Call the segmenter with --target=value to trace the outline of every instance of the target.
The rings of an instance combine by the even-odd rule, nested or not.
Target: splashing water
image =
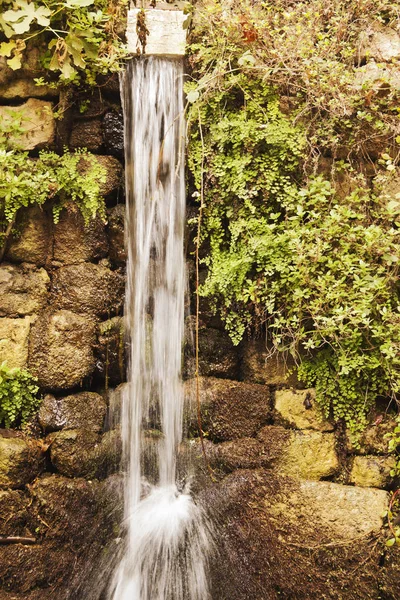
[[[183,90],[183,66],[181,60],[151,57],[131,60],[121,81],[125,122],[127,210],[126,224],[128,257],[125,315],[130,347],[129,382],[123,397],[122,424],[124,463],[126,469],[125,496],[126,549],[113,579],[110,594],[111,600],[207,600],[209,596],[207,581],[207,557],[211,544],[203,512],[195,503],[187,490],[180,492],[176,484],[177,472],[176,458],[178,447],[182,439],[183,387],[181,377],[182,348],[184,329],[184,300],[186,281],[183,242],[185,216]],[[149,428],[154,419],[159,420],[162,436],[158,443],[158,459],[146,473],[143,468],[143,431]]]

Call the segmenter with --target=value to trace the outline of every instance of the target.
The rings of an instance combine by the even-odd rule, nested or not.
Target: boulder
[[[199,336],[199,367],[200,375],[208,377],[208,376],[219,377],[227,379],[237,379],[239,372],[239,356],[237,348],[234,346],[229,336],[226,332],[211,328],[200,327]],[[186,358],[186,374],[194,376],[194,353],[193,344],[194,320],[191,316],[187,321]]]
[[[103,156],[96,156],[96,161],[106,170],[106,181],[101,184],[100,192],[103,197],[110,199],[118,198],[119,193],[123,185],[123,168],[121,163],[113,156],[101,155]]]
[[[285,425],[301,430],[333,431],[333,425],[324,419],[316,404],[315,397],[315,389],[306,390],[282,389],[276,391],[275,398],[275,423]]]
[[[124,323],[123,317],[115,317],[99,324],[97,330],[97,341],[95,353],[96,357],[96,371],[99,375],[101,379],[105,383],[107,389],[109,385],[117,385],[124,381],[126,368],[125,360]]]
[[[26,528],[29,518],[28,508],[29,500],[27,496],[20,490],[9,490],[5,491],[0,491],[0,536],[15,536],[27,534]]]
[[[202,429],[207,432],[212,440],[221,441],[253,437],[271,418],[270,394],[266,386],[210,377],[200,379],[200,396],[202,419]],[[196,382],[194,378],[185,383],[185,392],[186,400],[189,404],[189,418],[192,430],[197,432],[198,428],[197,417]]]
[[[55,138],[55,122],[53,114],[53,104],[50,102],[33,98],[29,98],[24,104],[18,106],[18,109],[14,106],[0,106],[0,118],[5,124],[13,120],[16,109],[21,116],[21,123],[22,133],[15,136],[14,140],[16,145],[23,150],[28,150],[41,149],[53,145]]]
[[[355,456],[353,460],[348,482],[357,486],[366,487],[386,488],[389,484],[391,480],[390,471],[395,468],[396,461],[393,456],[386,457],[382,456]]]
[[[26,316],[27,317],[17,319],[9,318],[0,318],[0,363],[6,361],[8,368],[26,368],[28,359],[28,340],[31,327],[34,317]]]
[[[258,433],[257,438],[264,447],[263,451],[265,458],[276,471],[291,477],[312,480],[317,480],[334,476],[339,468],[339,463],[335,449],[336,444],[334,434],[310,430],[306,431],[288,430],[278,426],[266,426]]]
[[[104,116],[103,125],[103,136],[105,147],[107,152],[117,157],[123,159],[124,157],[124,124],[122,112],[110,111]]]
[[[42,452],[40,446],[33,440],[28,440],[21,437],[4,437],[4,434],[0,436],[0,488],[19,488],[34,480],[38,475],[42,468]]]
[[[50,455],[53,466],[62,474],[69,477],[103,478],[119,469],[122,451],[121,433],[117,430],[107,432],[101,437],[94,432],[83,429],[65,430],[50,434],[47,439],[50,444]]]
[[[103,147],[103,143],[102,120],[97,118],[93,119],[75,121],[73,125],[69,144],[72,149],[85,148],[89,151],[95,153],[101,152]]]
[[[88,431],[100,432],[102,430],[106,413],[106,404],[103,398],[99,394],[92,392],[82,392],[80,393],[58,398],[50,394],[45,396],[40,408],[38,416],[40,425],[46,432],[50,432],[64,429],[84,429]]]
[[[72,311],[76,313],[102,316],[117,312],[123,305],[124,289],[125,285],[124,278],[120,273],[111,270],[106,266],[102,264],[80,263],[82,264],[61,267],[54,273],[51,290],[53,295],[55,307]]]
[[[80,384],[82,380],[93,372],[95,366],[92,347],[95,341],[95,325],[92,319],[86,316],[79,315],[67,310],[60,310],[55,312],[49,311],[44,313],[40,316],[32,327],[29,344],[29,369],[38,379],[40,387],[46,390],[53,390],[70,389]]]
[[[63,210],[60,216],[59,222],[54,226],[54,236],[53,257],[55,261],[68,265],[97,260],[106,256],[108,252],[108,242],[105,230],[105,225],[101,218],[91,219],[87,226],[85,226],[84,220],[79,210],[72,205],[69,210]]]
[[[292,387],[301,387],[297,379],[296,374],[290,372],[296,367],[292,358],[289,354],[286,358],[279,354],[272,354],[271,349],[266,346],[264,340],[247,340],[243,344],[241,367],[241,376],[244,381],[272,385]]]
[[[50,216],[38,206],[32,206],[26,209],[21,209],[18,214],[16,222],[16,228],[18,235],[11,236],[5,256],[7,260],[18,263],[22,262],[33,263],[39,266],[44,266],[51,252],[52,242],[51,229],[52,225]]]
[[[111,260],[115,265],[120,266],[126,264],[127,256],[125,246],[125,237],[124,233],[125,225],[125,205],[119,204],[108,210],[108,225],[107,232],[109,244],[109,255]]]
[[[46,439],[50,445],[50,456],[52,464],[60,474],[70,477],[88,477],[90,478],[95,476],[97,466],[94,457],[94,452],[96,447],[100,441],[100,437],[96,432],[83,429],[63,429],[65,430],[50,434]]]
[[[372,61],[355,70],[354,87],[356,90],[371,89],[377,93],[381,92],[385,94],[390,91],[398,91],[400,88],[400,69],[394,65],[388,64],[384,65]],[[381,147],[382,143],[380,138],[376,135],[376,139],[379,143],[379,151],[382,151]]]
[[[211,560],[211,597],[223,600],[266,599],[292,598],[296,600],[319,598],[334,600],[378,599],[379,560],[382,546],[376,543],[382,524],[380,515],[388,506],[388,494],[380,490],[350,487],[327,482],[301,481],[260,469],[254,471],[240,470],[229,475],[218,484],[210,485],[200,494],[198,501],[214,515],[218,515],[215,538],[218,556],[224,560]]]
[[[17,317],[34,314],[42,310],[45,306],[47,302],[47,290],[50,279],[47,273],[43,268],[35,269],[3,264],[0,267],[0,317]]]

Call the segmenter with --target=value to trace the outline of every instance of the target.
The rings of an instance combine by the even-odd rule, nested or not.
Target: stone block
[[[276,391],[275,400],[275,421],[279,424],[288,425],[291,427],[301,430],[333,431],[334,426],[325,419],[323,417],[316,404],[315,397],[315,389],[305,390],[281,389]]]
[[[124,324],[122,317],[115,317],[104,322],[100,323],[97,329],[97,341],[95,354],[96,356],[96,372],[101,380],[105,382],[107,388],[111,385],[117,385],[124,381],[126,372],[125,355]]]
[[[89,376],[93,372],[95,364],[93,353],[93,348],[95,341],[95,323],[90,317],[79,315],[67,310],[60,310],[54,312],[50,311],[42,314],[36,321],[32,328],[29,343],[29,359],[28,363],[29,369],[38,379],[40,387],[46,390],[59,390],[72,388],[80,384],[84,378]]]
[[[284,357],[278,354],[272,354],[271,349],[267,347],[263,340],[248,340],[243,343],[241,370],[242,379],[245,381],[270,385],[293,387],[301,387],[297,379],[295,372],[291,373],[295,368],[294,362],[291,356]]]
[[[68,210],[63,210],[58,223],[54,225],[54,237],[53,256],[54,260],[67,265],[76,264],[83,262],[97,260],[106,256],[108,251],[108,242],[105,230],[105,224],[99,217],[90,220],[87,227],[79,210],[75,207]]]
[[[40,425],[46,432],[50,432],[65,429],[77,429],[81,428],[90,431],[100,432],[103,427],[106,414],[106,404],[103,398],[99,394],[92,392],[83,392],[59,398],[49,394],[46,395],[40,407],[38,416]]]
[[[118,196],[118,192],[121,190],[123,183],[123,170],[122,165],[119,160],[113,156],[101,155],[95,157],[96,162],[106,171],[106,182],[100,182],[100,194],[106,198],[114,198]],[[82,159],[79,165],[79,171],[84,174],[90,167],[90,163]]]
[[[335,438],[334,434],[315,431],[307,431],[287,430],[278,426],[265,426],[256,437],[264,446],[265,457],[269,457],[272,466],[278,472],[294,478],[317,480],[333,476],[339,468],[339,464],[335,449]]]
[[[2,264],[0,267],[0,316],[18,317],[27,315],[31,315],[40,311],[46,306],[47,300],[47,291],[50,279],[47,273],[43,268],[35,269]]]
[[[4,101],[11,100],[33,98],[41,98],[58,97],[58,90],[52,88],[46,85],[40,86],[36,85],[34,79],[46,75],[46,70],[41,66],[40,61],[41,56],[46,50],[46,46],[41,47],[36,40],[31,40],[23,53],[22,62],[22,68],[17,70],[11,69],[7,64],[7,59],[4,57],[0,57],[0,100]]]
[[[103,138],[102,123],[101,119],[93,119],[89,120],[82,120],[76,121],[73,125],[69,144],[72,149],[85,148],[89,151],[95,153],[101,152],[103,145]]]
[[[238,350],[233,344],[227,332],[212,328],[200,327],[199,336],[199,371],[201,376],[210,377],[219,377],[227,379],[239,379],[239,354]],[[193,345],[194,325],[194,318],[187,319],[186,340],[185,354],[186,358],[186,374],[189,376],[194,375],[194,349]]]
[[[33,440],[28,441],[21,437],[7,436],[5,438],[4,433],[0,435],[0,488],[19,488],[34,480],[40,472],[42,467],[42,452],[38,444]]]
[[[211,439],[218,441],[226,441],[234,439],[253,437],[271,418],[271,411],[269,390],[266,386],[210,377],[200,379],[200,396],[202,419],[202,429],[207,432]],[[196,387],[195,379],[185,382],[185,394],[189,407],[189,420],[193,431],[198,431],[197,416]]]
[[[20,210],[16,221],[16,228],[18,234],[11,237],[6,253],[6,257],[9,261],[18,263],[22,262],[33,263],[39,266],[44,266],[51,253],[52,244],[51,223],[51,219],[47,213],[37,206],[33,206],[26,209]]]
[[[230,600],[291,598],[301,600],[312,598],[349,600],[362,599],[377,600],[380,596],[378,584],[382,546],[373,542],[381,533],[382,521],[380,515],[387,509],[389,496],[385,491],[368,488],[359,488],[327,482],[297,480],[265,469],[249,470],[241,469],[229,475],[217,484],[210,485],[199,495],[198,502],[218,516],[218,534],[215,540],[218,553],[224,560],[212,562],[210,576],[212,598],[226,598]]]
[[[137,52],[149,55],[175,55],[183,56],[185,53],[187,31],[183,25],[188,16],[183,11],[150,9],[145,11],[145,20],[148,31],[146,38],[146,44],[144,48],[138,38],[137,29],[137,19],[141,9],[133,9],[128,12],[127,40],[128,46],[128,51],[135,53]]]
[[[51,290],[55,307],[72,311],[80,314],[99,315],[109,315],[120,310],[123,306],[125,282],[123,276],[118,271],[113,271],[103,264],[82,263],[77,265],[61,267],[54,273]]]
[[[63,429],[65,430],[50,434],[46,439],[50,445],[50,456],[52,464],[60,474],[70,477],[94,477],[96,470],[96,466],[94,456],[95,449],[100,442],[100,436],[95,432],[82,429]]]
[[[103,121],[103,138],[106,151],[112,155],[120,159],[124,159],[124,124],[122,112],[110,111],[105,114]],[[118,94],[119,92],[119,86],[118,88]]]
[[[13,106],[0,106],[0,118],[5,124],[12,121],[15,117],[15,113],[21,114],[21,126],[23,133],[15,137],[15,142],[21,150],[28,150],[41,149],[50,146],[54,143],[55,135],[55,122],[52,111],[53,105],[51,102],[33,98],[29,98],[25,103],[17,107]]]
[[[354,456],[349,478],[349,483],[362,487],[367,487],[386,488],[390,482],[391,479],[390,472],[395,467],[396,461],[393,456],[386,457],[382,456]]]
[[[112,263],[118,266],[124,265],[127,259],[127,255],[125,247],[125,205],[119,203],[118,205],[108,210],[108,223],[107,232],[109,244],[109,255]]]
[[[19,319],[7,318],[0,318],[0,363],[5,362],[9,368],[26,368],[28,359],[28,342],[31,325],[33,321],[33,317],[27,316]]]

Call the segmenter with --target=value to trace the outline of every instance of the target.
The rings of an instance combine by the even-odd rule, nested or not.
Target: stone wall
[[[0,360],[11,366],[27,367],[38,379],[44,401],[28,432],[0,430],[0,535],[22,535],[36,538],[35,545],[0,546],[0,600],[99,600],[112,567],[112,556],[116,556],[122,517],[121,482],[118,474],[121,452],[118,414],[125,377],[123,330],[124,271],[125,267],[122,122],[117,80],[111,78],[90,97],[89,108],[82,114],[78,108],[88,97],[78,98],[75,106],[67,108],[63,121],[56,122],[42,109],[59,101],[52,90],[32,86],[32,77],[40,74],[32,54],[21,77],[4,69],[0,79],[0,107],[19,105],[33,125],[24,145],[34,154],[40,147],[88,147],[109,172],[103,192],[107,205],[107,223],[97,220],[86,227],[75,210],[63,211],[58,224],[52,222],[51,205],[22,212],[0,268]],[[180,450],[180,465],[193,464],[195,479],[192,489],[215,523],[215,552],[211,560],[213,600],[261,600],[313,598],[395,600],[400,584],[399,549],[386,549],[381,515],[387,508],[392,485],[389,472],[393,465],[384,436],[393,426],[393,420],[378,408],[358,447],[353,447],[342,426],[325,421],[318,412],[313,390],[301,389],[290,364],[271,356],[262,339],[247,340],[235,349],[219,320],[202,301],[200,331],[201,410],[206,456],[204,460],[199,439],[191,345],[193,317],[188,318],[185,371],[187,404],[186,423],[189,439]],[[148,444],[144,453],[152,451],[153,437],[145,434]],[[188,272],[192,269],[189,243]]]

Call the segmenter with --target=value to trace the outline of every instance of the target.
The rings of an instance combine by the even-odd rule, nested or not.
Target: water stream
[[[128,260],[125,313],[129,342],[129,373],[122,409],[123,460],[125,472],[125,514],[126,546],[112,583],[110,594],[111,600],[205,600],[209,597],[206,568],[210,542],[202,510],[193,500],[187,485],[177,485],[177,450],[182,441],[183,389],[181,373],[186,281],[183,243],[185,216],[183,89],[183,67],[182,60],[152,57],[131,60],[121,81],[125,124],[127,216],[126,223]],[[142,460],[146,450],[146,433],[156,423],[160,431],[156,460]]]

